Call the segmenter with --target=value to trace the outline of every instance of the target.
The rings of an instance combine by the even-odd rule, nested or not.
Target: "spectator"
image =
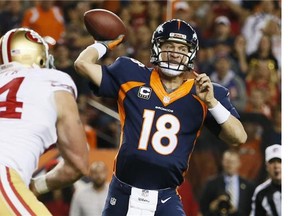
[[[101,161],[96,161],[98,162],[93,162],[90,166],[89,176],[91,180],[91,184],[84,186],[78,190],[76,190],[73,196],[70,211],[70,216],[101,216],[105,203],[106,197],[108,193],[108,188],[107,179],[108,171],[105,163]]]
[[[255,88],[250,94],[248,98],[247,105],[245,109],[245,112],[255,113],[262,114],[268,118],[269,119],[271,119],[271,107],[266,103],[265,96],[266,92],[263,92],[263,90]]]
[[[163,7],[162,7],[163,5],[161,1],[147,1],[147,17],[146,22],[150,29],[156,29],[156,28],[159,24],[159,23],[163,22],[163,17],[162,13]]]
[[[253,91],[262,91],[264,100],[264,103],[268,105],[271,110],[275,105],[279,104],[280,96],[280,87],[279,89],[280,81],[278,75],[273,64],[274,63],[269,60],[258,60],[253,62],[253,64],[249,67],[249,71],[246,77],[246,84],[247,96],[250,97]]]
[[[188,2],[184,1],[174,1],[173,8],[173,18],[177,19],[181,19],[187,22],[193,27],[195,26],[195,24],[192,19],[194,12],[190,6]]]
[[[210,38],[212,39],[208,39],[207,46],[213,47],[217,42],[222,42],[226,43],[230,46],[232,46],[234,40],[234,36],[231,35],[231,24],[229,19],[225,16],[220,16],[216,17],[214,22],[212,34]]]
[[[55,2],[54,0],[51,0],[47,1],[38,1],[35,6],[29,8],[24,11],[24,16],[22,21],[22,25],[23,27],[27,27],[36,31],[43,37],[49,36],[50,37],[57,42],[61,41],[60,40],[64,35],[65,31],[65,27],[64,18],[61,10],[57,5],[56,7]]]
[[[66,6],[65,4],[66,11],[65,15],[66,25],[66,31],[64,36],[64,40],[70,51],[70,57],[73,61],[74,60],[81,50],[89,44],[90,44],[95,40],[88,33],[85,27],[83,20],[83,13],[91,9],[91,2],[87,1],[81,1],[77,2],[68,2]]]
[[[257,186],[254,192],[252,200],[252,207],[251,216],[262,216],[266,215],[273,216],[281,216],[281,183],[282,179],[281,166],[281,144],[275,144],[266,148],[265,153],[266,169],[268,173],[268,179],[263,183]]]
[[[251,203],[250,201],[253,194],[254,188],[253,184],[245,179],[239,176],[238,172],[240,165],[240,160],[238,152],[230,150],[224,152],[222,162],[223,169],[223,173],[208,181],[204,189],[200,202],[200,206],[203,216],[233,216],[239,215],[243,216],[249,215],[251,208]]]
[[[215,62],[217,58],[217,56],[221,55],[223,56],[225,55],[231,57],[233,56],[233,46],[235,38],[235,37],[231,35],[231,28],[230,26],[231,24],[229,20],[226,16],[220,16],[216,18],[214,22],[212,35],[209,39],[205,39],[204,46],[205,51],[207,56],[207,58],[203,60],[199,66],[200,67],[200,71],[207,71],[210,76],[211,72],[215,69]],[[230,58],[230,66],[237,75],[241,74],[241,72],[238,63],[237,64],[237,59]]]
[[[262,36],[265,31],[269,30],[269,26],[272,20],[272,22],[280,23],[279,16],[278,18],[275,14],[276,7],[275,2],[277,1],[271,0],[260,0],[256,6],[255,4],[252,14],[247,17],[242,27],[241,31],[245,38],[247,42],[246,47],[246,54],[249,55],[256,51],[260,40]],[[279,34],[279,30],[278,32],[274,32],[278,34]]]
[[[248,14],[248,12],[241,7],[241,3],[238,1],[211,1],[208,7],[209,8],[206,14],[205,19],[206,22],[208,26],[208,31],[204,31],[205,38],[207,38],[211,37],[211,29],[213,32],[213,22],[216,18],[220,16],[224,16],[228,18],[230,22],[230,27],[231,35],[234,36],[238,35],[240,32],[243,21],[244,21]]]
[[[132,21],[130,20],[132,19],[130,11],[128,7],[122,7],[120,11],[119,12],[119,16],[125,25],[126,26],[127,36],[127,40],[125,44],[125,46],[127,49],[127,54],[131,56],[132,55],[134,55],[136,47],[134,45],[136,40],[136,36],[134,30],[134,29],[131,24]],[[112,63],[114,60],[111,62]]]
[[[130,13],[131,19],[131,25],[133,29],[134,30],[135,30],[140,26],[146,23],[147,15],[147,5],[145,1],[141,0],[133,0],[135,1],[130,1],[128,7]]]
[[[67,43],[57,43],[53,48],[53,54],[55,58],[55,67],[59,70],[61,70],[66,73],[70,75],[74,82],[75,82],[77,89],[79,95],[85,95],[90,96],[91,92],[88,86],[88,80],[75,73],[75,71],[72,58],[73,58],[70,51],[68,46]]]
[[[238,109],[236,110],[242,111],[245,109],[246,105],[246,89],[245,82],[235,73],[231,67],[231,59],[229,56],[223,55],[224,56],[219,55],[221,56],[217,56],[215,63],[215,71],[212,72],[210,76],[211,80],[212,81],[220,84],[227,88],[229,90],[231,103]]]
[[[263,149],[264,149],[261,145],[263,140],[262,137],[263,130],[261,126],[261,125],[249,120],[243,123],[245,130],[247,134],[247,139],[246,143],[242,145],[239,149],[239,153],[240,157],[241,165],[239,168],[239,175],[246,179],[254,182],[258,182],[259,175],[262,170],[261,170],[264,159],[263,152],[262,148]]]
[[[246,53],[246,41],[243,35],[237,35],[235,38],[233,46],[231,53],[231,57],[235,60],[233,61],[236,62],[239,73],[238,75],[244,80],[248,70],[248,65]]]
[[[261,60],[266,60],[270,62],[270,66],[268,67],[272,68],[279,73],[279,67],[278,62],[274,55],[272,51],[272,43],[271,39],[268,35],[264,35],[260,38],[258,46],[256,51],[250,54],[247,58],[248,64],[249,66],[253,66],[254,62]]]
[[[134,54],[136,55],[138,54],[138,50],[145,49],[149,50],[150,53],[151,35],[153,32],[149,27],[148,25],[144,24],[140,26],[135,30],[134,29],[135,35],[135,42],[134,46],[136,49]],[[151,56],[149,56],[148,61],[150,57]]]
[[[5,2],[5,8],[0,14],[1,25],[0,26],[0,36],[5,34],[8,31],[14,28],[20,27],[23,15],[22,6],[23,8],[23,2],[19,0],[15,0],[13,1],[9,1]]]

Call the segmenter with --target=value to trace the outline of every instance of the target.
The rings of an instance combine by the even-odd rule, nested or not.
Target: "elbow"
[[[86,153],[84,154],[76,160],[75,160],[76,162],[69,165],[71,169],[70,170],[70,174],[72,182],[77,180],[83,176],[87,176],[89,173],[89,162],[88,151],[86,155]]]
[[[241,144],[245,144],[247,140],[248,137],[245,131],[244,131],[241,137],[240,142]]]
[[[245,144],[247,140],[247,136],[248,137],[246,132],[243,126],[241,128],[240,126],[238,130],[236,130],[239,145],[240,144]]]
[[[78,162],[77,166],[78,165],[76,169],[75,168],[75,173],[81,176],[87,176],[89,173],[89,165],[88,154],[85,158],[87,159],[84,159],[84,157],[82,157],[80,165]]]
[[[85,62],[82,60],[77,59],[74,63],[74,67],[75,71],[81,74],[82,74],[85,68]]]
[[[229,132],[223,133],[221,132],[219,136],[219,138],[228,144],[234,145],[234,146],[238,145],[238,146],[246,143],[247,139],[247,135],[244,129],[242,128],[235,129],[235,127],[233,130],[229,130]]]
[[[240,130],[242,131],[238,130],[240,131],[236,131],[236,133],[234,137],[234,140],[231,142],[229,142],[233,144],[231,145],[238,146],[239,146],[246,143],[247,139],[247,135],[245,131],[246,130]]]

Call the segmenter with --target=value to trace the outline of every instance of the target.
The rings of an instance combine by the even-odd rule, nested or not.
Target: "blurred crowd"
[[[136,59],[150,67],[150,56],[151,36],[156,27],[165,20],[172,18],[179,18],[189,22],[196,31],[198,35],[200,46],[195,63],[195,70],[199,73],[207,73],[213,82],[220,83],[229,89],[231,100],[239,112],[248,136],[247,142],[238,149],[241,165],[238,172],[243,178],[260,184],[266,177],[264,155],[265,148],[275,143],[281,143],[281,0],[227,0],[185,1],[176,0],[166,1],[117,0],[113,1],[98,0],[82,1],[42,1],[14,0],[12,1],[0,1],[0,36],[12,28],[21,27],[28,27],[38,32],[49,43],[50,51],[54,56],[56,68],[70,74],[78,87],[78,102],[82,120],[85,125],[89,144],[93,148],[117,148],[119,144],[120,125],[118,119],[106,113],[112,113],[117,111],[117,102],[113,100],[98,98],[91,94],[88,81],[76,74],[73,65],[74,61],[80,52],[94,41],[85,28],[83,21],[83,15],[85,11],[96,8],[104,8],[116,13],[124,21],[128,32],[125,43],[103,57],[101,61],[106,64],[112,63],[118,56],[125,55]],[[187,179],[191,184],[195,201],[199,200],[206,181],[210,176],[216,175],[222,171],[221,159],[223,152],[227,151],[227,146],[204,129],[196,145],[190,164],[191,172],[187,172]],[[95,101],[106,106],[105,111],[96,108],[90,101]]]

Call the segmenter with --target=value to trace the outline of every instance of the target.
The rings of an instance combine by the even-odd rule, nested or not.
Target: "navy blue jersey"
[[[164,89],[157,71],[146,67],[136,60],[125,57],[120,57],[111,66],[102,66],[103,75],[100,87],[98,88],[92,85],[92,89],[96,95],[100,96],[116,98],[118,102],[118,107],[121,124],[121,139],[120,148],[115,163],[114,171],[117,177],[122,181],[135,187],[147,189],[161,189],[171,187],[175,187],[181,184],[183,180],[183,176],[188,166],[189,157],[193,150],[194,145],[203,125],[209,127],[217,135],[220,131],[220,127],[209,113],[204,103],[197,97],[194,83],[194,79],[189,79],[180,87],[169,95]],[[215,96],[234,116],[239,117],[235,109],[230,103],[227,89],[218,85],[214,85]]]

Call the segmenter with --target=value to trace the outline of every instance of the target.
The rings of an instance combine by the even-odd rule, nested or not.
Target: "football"
[[[102,9],[91,9],[93,10],[86,11],[84,14],[84,23],[86,27],[87,30],[94,39],[99,41],[112,40],[116,39],[119,35],[124,34],[122,35],[126,36],[127,31],[126,30],[125,24],[123,22],[117,15],[112,12],[108,10]],[[125,41],[125,37],[124,38]]]

